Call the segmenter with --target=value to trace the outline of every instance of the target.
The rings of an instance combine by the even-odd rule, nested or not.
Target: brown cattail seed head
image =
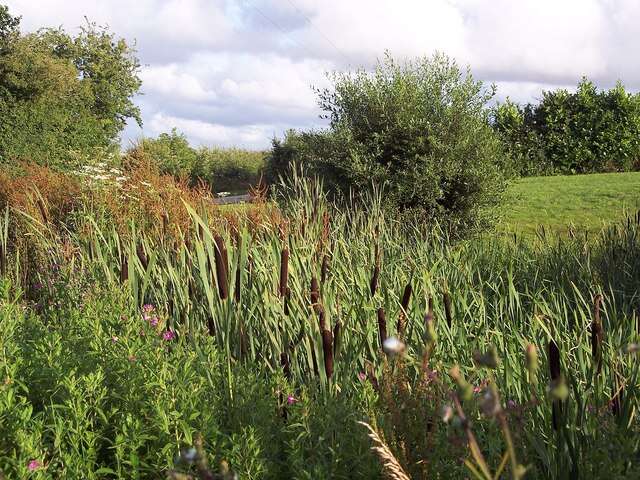
[[[450,294],[446,291],[443,295],[443,301],[445,309],[445,315],[448,327],[451,328],[452,324],[452,303]]]
[[[558,346],[554,340],[550,340],[548,346],[549,358],[549,362],[550,376],[552,380],[556,380],[560,377],[561,373],[560,362],[560,352]]]
[[[383,347],[384,343],[387,338],[387,327],[384,309],[382,308],[378,308],[377,313],[378,328],[379,332],[380,346]]]
[[[227,252],[224,240],[220,235],[215,235],[214,240],[215,243],[214,256],[219,294],[220,300],[225,300],[228,296],[229,283],[228,282],[228,261]]]

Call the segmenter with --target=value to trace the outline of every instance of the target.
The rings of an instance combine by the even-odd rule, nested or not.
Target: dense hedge
[[[582,79],[574,93],[563,89],[545,92],[538,104],[519,105],[508,100],[494,108],[493,126],[500,135],[518,170],[523,175],[583,173],[636,170],[640,168],[640,95],[627,92],[620,83],[610,90],[598,90],[590,80]]]

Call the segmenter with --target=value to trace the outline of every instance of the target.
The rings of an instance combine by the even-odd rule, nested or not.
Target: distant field
[[[501,230],[534,233],[540,224],[557,232],[566,232],[569,225],[573,224],[577,230],[597,231],[605,224],[623,217],[625,211],[632,212],[640,208],[640,171],[629,173],[618,173],[564,176],[535,177],[523,179],[511,186],[501,225]]]

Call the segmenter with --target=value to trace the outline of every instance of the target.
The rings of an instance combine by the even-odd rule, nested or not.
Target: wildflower
[[[181,459],[189,463],[194,463],[197,457],[197,450],[193,447],[191,447],[191,448],[183,450],[181,454]]]
[[[441,413],[442,419],[445,423],[449,423],[455,414],[451,405],[446,405],[442,407]]]
[[[403,352],[405,348],[405,344],[402,341],[395,337],[388,337],[383,343],[383,349],[386,354],[392,356]]]
[[[29,471],[34,471],[42,467],[42,463],[37,460],[33,459],[34,460],[30,460],[27,466],[27,467]]]
[[[159,321],[157,317],[158,316],[154,316],[149,319],[149,321],[150,325],[155,328],[156,327],[157,327]]]
[[[153,305],[149,304],[144,304],[142,308],[143,312],[151,312],[155,310],[155,308]]]
[[[163,336],[163,340],[168,341],[169,341],[173,340],[176,336],[176,335],[173,331],[169,330],[168,330],[164,332]]]
[[[513,400],[508,400],[507,403],[507,408],[511,409],[515,409],[517,405],[515,401]]]
[[[288,405],[292,405],[298,401],[293,395],[288,395],[287,399],[287,403]]]
[[[361,381],[365,381],[367,377],[365,372],[359,372],[358,375],[359,380]]]

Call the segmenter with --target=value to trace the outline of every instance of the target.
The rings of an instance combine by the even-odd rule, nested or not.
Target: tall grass
[[[512,237],[482,236],[453,244],[436,225],[405,225],[383,213],[379,195],[372,195],[352,208],[338,208],[326,200],[320,183],[298,179],[289,184],[282,216],[255,226],[211,220],[205,211],[186,204],[194,228],[179,232],[177,243],[138,228],[133,221],[125,237],[89,214],[77,233],[52,232],[43,222],[15,211],[29,226],[30,245],[42,252],[37,270],[16,277],[27,292],[36,284],[50,288],[49,273],[62,266],[75,276],[92,271],[100,284],[123,290],[136,309],[150,303],[166,317],[166,329],[176,333],[182,345],[198,345],[206,338],[220,352],[222,373],[227,376],[225,398],[231,405],[242,393],[235,390],[232,378],[236,365],[253,365],[270,375],[284,375],[292,385],[309,387],[318,404],[346,395],[353,395],[360,375],[380,397],[380,410],[372,415],[407,471],[417,477],[438,468],[438,460],[418,458],[420,432],[430,432],[440,413],[430,402],[447,404],[447,389],[457,383],[491,392],[502,409],[517,418],[517,426],[505,431],[507,415],[498,414],[496,426],[480,420],[481,402],[459,392],[456,418],[466,433],[474,457],[475,448],[485,449],[482,462],[521,476],[516,457],[533,478],[585,478],[613,469],[621,476],[637,474],[638,362],[633,353],[639,335],[640,221],[635,217],[593,239],[540,236],[534,241]],[[407,345],[404,355],[391,360],[382,352],[383,341],[393,335]],[[3,252],[3,263],[19,272],[24,251]],[[477,352],[490,352],[497,360],[491,374],[477,365],[487,360]],[[424,378],[442,375],[456,365],[456,375],[436,386]],[[545,369],[531,370],[531,351],[539,353]],[[470,473],[486,479],[488,467],[468,465]],[[469,436],[473,420],[479,424],[474,437]],[[513,439],[494,434],[513,430]],[[407,445],[415,442],[413,455]],[[6,241],[6,225],[0,243]]]

